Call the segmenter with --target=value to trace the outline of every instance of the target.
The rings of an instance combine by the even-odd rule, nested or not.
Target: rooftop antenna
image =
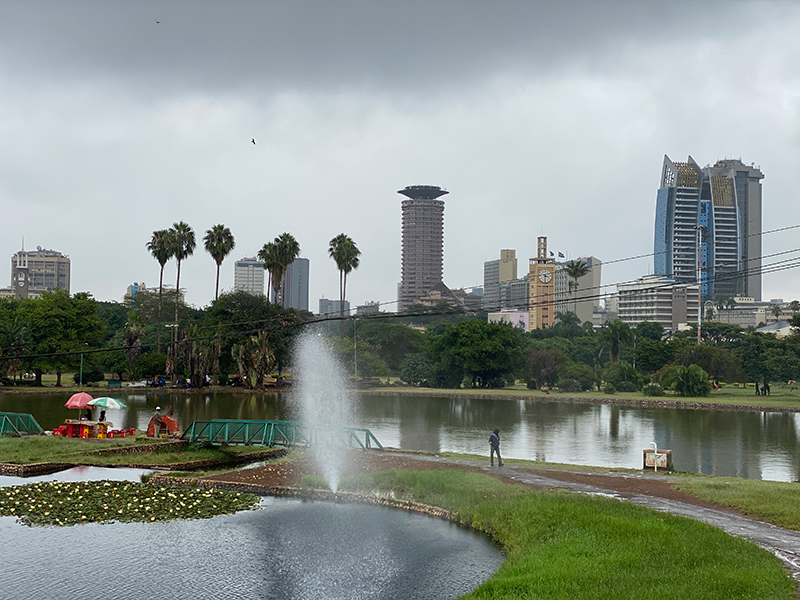
[[[24,251],[24,234],[22,237],[22,251]]]

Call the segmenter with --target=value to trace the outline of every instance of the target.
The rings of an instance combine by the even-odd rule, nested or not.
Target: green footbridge
[[[347,427],[342,431],[307,426],[299,422],[289,421],[226,420],[216,419],[209,421],[195,421],[181,434],[181,439],[193,442],[209,442],[213,444],[279,446],[291,447],[296,446],[311,447],[320,443],[335,443],[365,450],[384,449],[369,429],[364,429]]]
[[[24,434],[40,435],[44,433],[42,428],[31,414],[23,413],[0,412],[0,435],[5,435],[20,436]]]

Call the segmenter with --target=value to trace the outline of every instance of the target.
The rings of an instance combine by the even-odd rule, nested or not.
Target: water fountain
[[[310,328],[297,340],[294,363],[296,370],[297,391],[293,396],[293,406],[298,420],[314,430],[314,440],[312,448],[317,464],[333,492],[338,491],[346,453],[345,438],[345,428],[354,424],[354,402],[348,389],[346,374],[334,357],[328,341],[319,333]]]

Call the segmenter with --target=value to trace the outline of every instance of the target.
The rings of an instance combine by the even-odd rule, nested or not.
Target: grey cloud
[[[577,59],[588,68],[601,68],[609,48],[624,52],[635,51],[636,45],[703,35],[703,31],[724,29],[732,35],[777,12],[793,10],[785,5],[772,5],[760,14],[751,4],[663,2],[490,2],[474,0],[405,0],[401,2],[195,2],[183,3],[145,2],[8,2],[0,5],[0,49],[7,67],[18,64],[27,67],[26,77],[51,80],[123,79],[146,95],[185,88],[244,89],[267,91],[288,88],[384,87],[416,94],[427,88],[467,85],[502,70],[550,71]]]

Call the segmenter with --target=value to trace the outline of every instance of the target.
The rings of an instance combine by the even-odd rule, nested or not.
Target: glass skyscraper
[[[654,273],[681,282],[700,282],[703,300],[746,296],[761,301],[761,186],[762,172],[753,165],[749,166],[736,159],[719,160],[712,166],[700,167],[690,155],[687,162],[673,162],[665,155],[656,206],[654,256]]]

